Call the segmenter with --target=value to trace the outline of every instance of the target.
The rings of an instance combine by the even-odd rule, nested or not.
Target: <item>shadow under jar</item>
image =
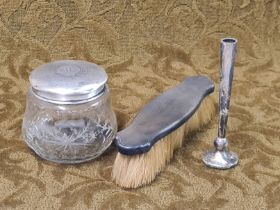
[[[29,79],[31,84],[27,97],[27,104],[22,127],[23,136],[28,146],[44,159],[59,163],[78,163],[91,160],[102,154],[110,145],[115,137],[117,130],[117,123],[115,114],[112,109],[107,81],[107,76],[104,70],[95,64],[84,61],[62,60],[42,65],[32,71]]]

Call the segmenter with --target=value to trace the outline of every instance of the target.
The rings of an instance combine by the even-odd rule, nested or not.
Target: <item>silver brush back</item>
[[[203,157],[203,162],[208,166],[212,168],[222,169],[226,169],[231,168],[237,165],[239,160],[238,161],[238,156],[234,153],[228,151],[228,141],[226,137],[226,133],[230,100],[232,83],[234,70],[234,66],[236,51],[237,40],[232,38],[226,38],[221,40],[221,46],[220,44],[221,53],[220,57],[221,61],[220,81],[219,96],[219,117],[218,136],[214,142],[215,150],[206,152]]]

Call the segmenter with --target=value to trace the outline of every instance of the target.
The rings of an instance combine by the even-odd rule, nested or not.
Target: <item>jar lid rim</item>
[[[68,102],[75,101],[84,100],[100,95],[101,92],[104,91],[105,84],[107,83],[108,77],[104,69],[96,64],[85,61],[79,60],[60,60],[48,63],[39,66],[32,71],[29,78],[32,88],[37,95],[47,100],[54,101]]]

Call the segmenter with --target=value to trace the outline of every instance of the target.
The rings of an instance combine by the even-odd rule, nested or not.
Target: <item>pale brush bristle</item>
[[[190,132],[197,130],[202,126],[209,122],[215,112],[215,105],[213,101],[210,96],[202,102],[197,112],[183,125],[167,136],[160,140],[146,153],[138,155],[134,155],[130,156],[118,153],[114,163],[112,173],[112,177],[115,183],[120,186],[126,188],[136,188],[148,184],[153,181],[158,173],[163,170],[166,164],[170,161],[173,156],[174,150],[182,146],[184,136]]]

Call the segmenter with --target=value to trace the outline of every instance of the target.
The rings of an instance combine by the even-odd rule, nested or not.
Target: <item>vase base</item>
[[[212,168],[221,169],[227,169],[235,167],[237,164],[238,166],[239,160],[237,154],[236,154],[232,152],[226,151],[212,150],[214,151],[209,151],[204,154],[203,157],[203,161],[205,165]]]

